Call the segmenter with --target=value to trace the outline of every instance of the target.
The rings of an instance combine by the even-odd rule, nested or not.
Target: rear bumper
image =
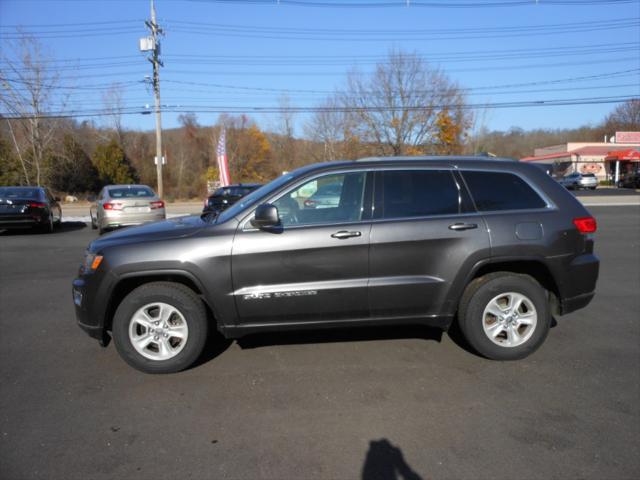
[[[595,295],[595,291],[568,298],[566,298],[561,301],[560,308],[560,312],[562,315],[570,313],[585,307],[589,304]]]
[[[564,315],[584,307],[590,303],[595,294],[596,285],[599,274],[599,260],[597,256],[593,254],[584,254],[574,258],[574,259],[562,269],[561,277],[562,279],[560,287],[561,291],[560,304],[560,313]]]
[[[25,216],[0,216],[0,228],[4,229],[13,228],[29,228],[39,226],[43,224],[49,218],[40,216],[23,215]]]
[[[142,214],[131,214],[127,215],[123,214],[111,214],[102,218],[100,227],[104,228],[113,228],[140,225],[146,223],[157,221],[161,221],[166,219],[166,214],[164,209],[157,212],[146,213]]]

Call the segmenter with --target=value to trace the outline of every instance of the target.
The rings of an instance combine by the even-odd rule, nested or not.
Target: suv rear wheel
[[[168,282],[155,282],[140,286],[127,295],[116,310],[113,322],[113,336],[116,347],[122,358],[133,367],[146,373],[173,373],[183,370],[193,364],[201,353],[205,345],[208,327],[206,311],[200,298],[190,289],[180,284]]]
[[[531,276],[506,272],[498,272],[486,275],[475,280],[468,286],[461,300],[458,316],[459,325],[469,344],[480,354],[493,360],[514,360],[523,358],[534,352],[544,341],[549,331],[551,320],[550,308],[546,292]]]

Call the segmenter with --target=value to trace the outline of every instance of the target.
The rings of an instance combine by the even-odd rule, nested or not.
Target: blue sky
[[[157,0],[158,21],[167,30],[162,45],[162,103],[170,106],[163,115],[164,127],[176,127],[178,114],[170,109],[198,109],[207,106],[244,108],[266,130],[276,125],[275,115],[252,111],[256,107],[275,107],[286,91],[292,106],[311,107],[318,104],[329,92],[343,84],[347,70],[356,63],[361,71],[372,71],[374,61],[382,59],[392,48],[418,53],[433,65],[443,69],[464,88],[469,88],[468,104],[577,99],[618,96],[640,96],[640,1],[571,0],[552,4],[533,0],[525,5],[515,0],[493,0],[500,4],[516,2],[517,6],[488,7],[487,0],[431,0],[437,4],[473,4],[474,8],[444,8],[420,6],[427,1],[416,0],[408,7],[403,0],[349,0],[360,7],[343,8],[326,4],[350,3],[328,0],[315,7],[273,1]],[[17,24],[41,38],[51,56],[66,68],[60,72],[62,84],[81,87],[72,91],[70,103],[78,112],[102,108],[102,93],[112,81],[122,84],[125,106],[137,110],[154,101],[151,92],[142,81],[152,68],[138,49],[138,38],[147,35],[143,21],[149,16],[149,0],[0,0],[0,44],[6,54],[8,42]],[[612,104],[487,109],[480,115],[488,128],[505,130],[515,125],[524,129],[573,127],[597,123],[616,106]],[[137,114],[124,116],[125,125],[132,128],[154,129],[154,117]],[[201,125],[214,124],[218,113],[197,113]],[[308,115],[303,113],[297,116],[298,133]],[[382,3],[396,3],[400,6],[375,7]],[[89,22],[114,22],[88,25]]]

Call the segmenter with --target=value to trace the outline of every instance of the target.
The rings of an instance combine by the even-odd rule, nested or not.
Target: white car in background
[[[595,190],[597,187],[598,181],[596,176],[591,173],[587,173],[583,174],[576,172],[574,172],[559,179],[558,182],[562,185],[569,189],[578,189],[582,188]]]
[[[91,223],[92,229],[99,229],[100,235],[108,230],[121,227],[137,225],[166,219],[165,204],[150,187],[143,185],[107,185],[100,192],[97,198],[90,208]]]

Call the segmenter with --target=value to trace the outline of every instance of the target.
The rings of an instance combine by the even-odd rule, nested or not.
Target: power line
[[[285,6],[324,8],[343,8],[360,9],[383,8],[431,8],[454,9],[471,9],[517,7],[556,6],[589,6],[637,3],[639,0],[539,0],[535,2],[531,0],[487,1],[451,2],[444,0],[440,2],[432,1],[412,0],[408,2],[403,0],[375,2],[367,1],[359,2],[325,1],[279,0],[186,0],[195,3],[241,4],[252,5]]]
[[[347,106],[343,107],[272,107],[217,105],[186,105],[169,110],[174,113],[279,113],[287,112],[302,113],[324,112],[347,113],[370,111],[417,111],[427,108],[421,106],[401,107],[362,106],[358,107]],[[620,103],[632,100],[638,100],[637,96],[627,96],[589,97],[565,99],[536,100],[490,103],[460,104],[453,103],[449,104],[432,105],[428,106],[433,109],[458,108],[466,110],[536,107],[565,106]],[[54,112],[44,113],[40,118],[67,118],[101,116],[113,115],[115,113],[124,115],[141,114],[147,114],[151,112],[139,107],[126,107],[119,109],[94,109],[70,113],[66,112]],[[14,119],[21,119],[32,118],[28,116],[7,115],[3,118]]]
[[[194,64],[201,65],[269,66],[343,66],[366,65],[384,65],[389,64],[388,57],[382,56],[306,56],[239,56],[187,55],[183,56],[174,54],[165,56],[172,59],[174,64],[190,65]],[[592,56],[599,54],[621,53],[631,51],[635,52],[637,49],[632,42],[619,44],[616,49],[613,44],[578,50],[575,46],[564,50],[561,46],[556,49],[527,49],[498,51],[478,51],[422,54],[418,58],[426,63],[443,62],[452,63],[482,62],[514,59],[527,59],[542,58]],[[114,62],[115,61],[71,64],[67,62],[60,65],[49,62],[44,65],[43,71],[59,72],[63,71],[100,70],[139,65],[138,60]],[[31,71],[31,68],[11,68],[15,72]],[[0,69],[3,63],[9,63],[0,61]]]
[[[587,28],[624,26],[638,22],[638,18],[623,17],[601,20],[595,20],[575,22],[516,25],[505,25],[497,27],[484,26],[445,28],[401,29],[344,29],[311,27],[307,28],[299,27],[266,26],[233,24],[227,24],[178,20],[174,19],[166,20],[167,25],[185,26],[223,30],[244,31],[254,33],[324,34],[333,35],[353,35],[357,36],[368,35],[423,35],[473,33],[496,33],[530,31],[540,31],[545,32],[578,28],[582,29]]]

